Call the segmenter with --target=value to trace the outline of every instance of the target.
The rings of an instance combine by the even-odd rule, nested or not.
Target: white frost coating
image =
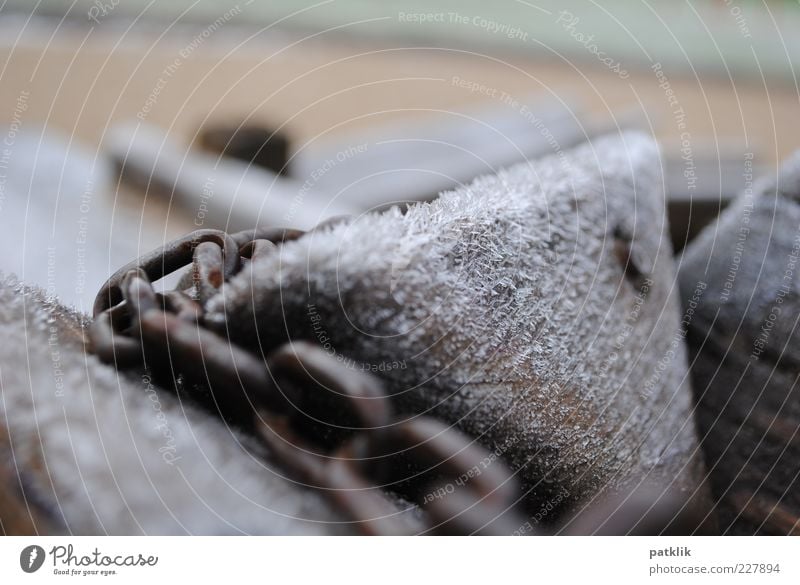
[[[429,410],[477,435],[486,446],[500,448],[541,503],[565,488],[572,502],[644,477],[680,489],[693,488],[702,469],[693,454],[696,443],[691,415],[683,340],[680,334],[670,246],[667,239],[659,154],[656,144],[646,135],[627,133],[529,164],[521,164],[442,196],[434,202],[412,206],[405,215],[394,210],[314,232],[255,262],[206,304],[211,322],[251,348],[260,340],[273,340],[288,336],[320,341],[333,354],[357,360],[355,366],[378,370],[406,408],[415,411]],[[646,295],[627,279],[615,248],[614,233],[633,239],[631,255],[637,266],[654,274]]]
[[[150,391],[142,378],[121,374],[83,352],[78,316],[9,278],[0,283],[0,425],[7,427],[12,443],[14,461],[26,484],[27,496],[46,503],[64,524],[65,532],[80,534],[292,534],[310,534],[347,531],[340,518],[332,513],[316,493],[297,487],[273,473],[260,461],[259,449],[213,417],[183,403],[164,390]],[[164,452],[174,460],[172,464],[165,462]]]

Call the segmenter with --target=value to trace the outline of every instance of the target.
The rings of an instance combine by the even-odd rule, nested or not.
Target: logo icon
[[[22,570],[27,573],[32,573],[41,568],[45,560],[45,552],[43,548],[37,545],[30,545],[23,549],[20,555],[20,565]]]

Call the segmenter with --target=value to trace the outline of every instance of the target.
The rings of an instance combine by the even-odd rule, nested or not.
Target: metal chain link
[[[276,249],[282,243],[304,235],[300,230],[269,229],[228,234],[218,230],[198,230],[145,255],[118,270],[99,291],[94,304],[94,320],[88,332],[92,351],[103,361],[120,369],[147,368],[166,384],[208,397],[208,402],[223,418],[251,430],[267,444],[269,456],[297,481],[320,491],[365,534],[403,534],[413,531],[397,502],[405,500],[418,504],[426,533],[473,534],[510,534],[524,522],[514,507],[520,491],[516,481],[497,457],[449,425],[428,416],[398,416],[380,380],[372,374],[350,370],[313,343],[298,341],[284,344],[263,358],[204,327],[202,303],[251,261]],[[190,266],[191,283],[183,279],[179,290],[156,292],[152,282]]]

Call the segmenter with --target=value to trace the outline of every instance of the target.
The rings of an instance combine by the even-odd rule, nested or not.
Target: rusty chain
[[[146,368],[163,384],[193,395],[225,419],[253,432],[267,445],[270,459],[282,467],[295,481],[320,491],[365,534],[445,533],[450,534],[511,534],[523,522],[513,506],[520,493],[516,482],[496,456],[447,424],[427,416],[398,416],[378,377],[347,368],[311,342],[294,341],[271,351],[263,359],[204,326],[202,303],[253,260],[304,234],[300,230],[258,229],[229,235],[221,230],[199,230],[163,246],[120,268],[101,288],[94,303],[94,320],[89,330],[90,349],[103,361],[121,369]],[[152,283],[187,267],[192,268],[175,291],[156,292]],[[412,502],[419,506],[422,529],[400,512]]]

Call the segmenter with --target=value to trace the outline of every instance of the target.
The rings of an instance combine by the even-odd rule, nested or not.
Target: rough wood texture
[[[680,269],[681,290],[687,309],[693,311],[688,337],[692,360],[692,372],[700,430],[718,506],[721,531],[731,534],[800,534],[800,390],[796,387],[800,357],[800,334],[797,330],[800,307],[800,263],[800,153],[786,163],[777,179],[762,181],[744,191],[733,205],[688,248]]]
[[[14,509],[12,499],[20,504],[40,504],[58,531],[77,534],[308,534],[348,532],[348,527],[317,493],[300,488],[263,463],[259,447],[224,424],[156,387],[140,376],[123,374],[84,353],[79,315],[11,279],[0,282],[0,353],[0,426],[8,427],[7,451],[1,451],[3,466],[13,458],[13,464],[0,470],[0,518],[3,530],[17,534],[43,530],[26,509]],[[17,492],[24,485],[24,498]]]
[[[644,481],[673,488],[687,498],[703,491],[698,487],[703,473],[697,449],[670,246],[664,235],[666,226],[658,150],[652,139],[633,132],[484,177],[429,204],[413,205],[407,213],[373,214],[312,233],[255,262],[208,302],[208,320],[250,348],[287,337],[314,339],[355,368],[371,369],[384,377],[408,412],[431,411],[458,425],[504,456],[529,488],[531,512],[546,509],[542,522],[554,522],[576,503]]]

